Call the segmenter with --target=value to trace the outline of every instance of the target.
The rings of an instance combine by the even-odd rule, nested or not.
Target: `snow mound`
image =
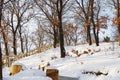
[[[25,77],[26,76],[22,77],[11,77],[3,78],[3,80],[52,80],[52,79],[48,77],[39,76],[35,76],[27,77],[29,76]]]
[[[17,77],[22,76],[20,77],[27,76],[46,76],[46,74],[41,70],[36,70],[38,69],[34,70],[36,69],[30,69],[28,70],[20,71],[19,73],[15,75]]]
[[[11,65],[18,65],[22,66],[22,70],[26,70],[27,68],[24,64],[17,62],[15,62]]]
[[[4,79],[2,80],[53,80],[51,78],[47,77],[46,76],[46,75],[43,71],[39,70],[29,69],[31,70],[27,70],[21,71],[17,74],[13,76],[9,77],[4,77]]]

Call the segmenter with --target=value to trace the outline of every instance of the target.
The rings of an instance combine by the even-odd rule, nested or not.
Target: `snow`
[[[53,80],[47,77],[39,76],[28,76],[30,77],[26,76],[28,77],[24,76],[15,76],[13,77],[14,76],[10,77],[3,78],[3,80]]]
[[[27,68],[24,64],[16,62],[12,63],[12,65],[18,65],[22,66],[22,70],[26,70]]]
[[[2,79],[5,80],[53,80],[51,78],[47,77],[46,76],[46,75],[43,71],[35,69],[27,69],[23,71],[21,71],[18,73],[12,76],[6,76]]]
[[[46,77],[46,75],[43,71],[39,70],[35,70],[31,69],[32,70],[27,70],[19,72],[19,73],[14,76],[10,77],[8,77],[8,80],[52,80],[50,78]]]
[[[88,46],[88,44],[86,44],[75,46],[66,46],[65,49],[66,47],[67,56],[64,58],[60,58],[59,48],[53,48],[44,52],[27,57],[21,59],[16,61],[14,64],[18,64],[23,66],[23,64],[25,68],[26,67],[23,71],[21,71],[17,74],[13,76],[9,76],[9,68],[4,68],[3,71],[4,80],[41,80],[51,80],[50,78],[46,77],[46,75],[45,73],[46,69],[52,68],[53,69],[58,69],[59,71],[59,75],[62,76],[72,77],[79,78],[79,80],[119,80],[120,76],[120,51],[119,53],[120,48],[117,42],[110,42],[108,43],[100,43],[100,46],[96,47],[95,44],[91,46]],[[46,65],[46,63],[50,63],[50,66],[45,67],[45,70],[45,71],[44,72],[38,69],[39,66]],[[81,53],[83,54],[79,56],[78,56],[71,51],[74,50],[78,50],[78,53]],[[92,51],[85,54],[84,54],[81,52],[87,51],[89,49]],[[94,74],[97,73],[99,72],[103,73],[99,75]]]
[[[117,42],[110,42],[108,43],[100,43],[100,46],[96,47],[95,44],[91,46],[87,45],[89,44],[85,44],[74,46],[66,46],[65,48],[67,53],[65,58],[60,58],[60,52],[59,47],[54,49],[54,48],[51,49],[44,52],[29,56],[16,61],[16,62],[13,63],[13,65],[21,65],[23,71],[21,71],[17,74],[13,76],[10,76],[10,68],[8,67],[3,68],[3,80],[53,80],[46,76],[46,69],[58,69],[59,71],[59,75],[62,76],[72,77],[79,78],[79,80],[120,80],[120,47]],[[108,24],[109,28],[108,30],[105,30],[105,34],[102,33],[102,29],[100,33],[101,34],[103,34],[102,37],[108,36],[112,37],[115,35],[111,35],[111,27],[113,27],[112,22],[112,18],[116,17],[114,7],[111,6],[107,3],[111,0],[101,0],[101,11],[99,15],[102,16],[108,16],[109,18],[108,22],[107,20],[107,26]],[[45,63],[50,63],[50,66],[45,67],[45,71],[38,70],[39,66],[44,66],[47,64]],[[104,74],[98,75],[94,74],[97,73],[100,72]],[[33,28],[31,26],[35,25],[34,24],[30,26],[30,30],[31,32]],[[89,53],[85,53],[84,55],[84,51],[86,51]],[[89,48],[92,51],[88,52]],[[73,51],[71,50],[75,50],[76,52],[71,52]],[[33,48],[34,48],[34,46],[30,47]],[[108,75],[103,75],[106,74]],[[113,32],[115,32],[114,30]],[[78,52],[77,54],[77,50]],[[101,38],[101,35],[100,36]],[[78,56],[79,55],[81,56]]]

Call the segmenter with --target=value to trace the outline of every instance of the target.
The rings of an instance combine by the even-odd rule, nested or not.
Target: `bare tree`
[[[58,36],[58,29],[57,24],[58,26],[58,21],[57,16],[56,9],[54,9],[55,7],[55,3],[54,2],[50,0],[46,1],[45,0],[41,0],[37,1],[39,0],[33,0],[35,1],[37,5],[44,14],[52,27],[51,26],[52,30],[53,31],[49,30],[45,30],[44,28],[42,29],[48,33],[50,33],[53,37],[53,42],[54,40],[53,45],[53,47],[56,48],[56,44],[57,45],[59,41],[57,40],[59,40],[57,36]],[[46,5],[46,3],[47,3],[47,4]],[[48,3],[49,3],[49,4],[48,5]],[[49,6],[46,6],[47,5]]]
[[[64,42],[64,37],[62,23],[62,18],[65,7],[69,0],[63,0],[65,1],[61,0],[55,0],[57,1],[53,0],[47,0],[49,1],[43,0],[39,0],[41,2],[36,1],[38,0],[35,0],[35,1],[39,7],[47,17],[50,21],[52,24],[57,23],[56,26],[58,27],[59,31],[59,40],[60,44],[61,58],[65,57],[65,53]],[[50,17],[53,16],[48,13],[50,9],[55,10],[51,12],[56,14],[53,14],[56,16]],[[43,3],[40,5],[39,4],[41,3],[39,2]],[[53,27],[54,29],[55,31],[55,27]],[[42,7],[47,7],[45,8],[44,8]],[[53,20],[57,19],[56,20],[56,21]],[[56,35],[53,36],[56,37]],[[45,5],[47,6],[42,6]],[[45,9],[47,8],[48,8],[49,9]]]
[[[89,43],[90,46],[92,43],[91,34],[91,30],[93,31],[94,37],[96,39],[94,39],[96,43],[96,46],[99,46],[99,34],[100,28],[104,28],[104,30],[107,26],[105,22],[107,21],[107,16],[101,16],[99,15],[101,7],[100,4],[100,0],[76,0],[77,6],[75,4],[75,8],[74,6],[73,8],[76,14],[75,17],[75,19],[80,20],[80,23],[84,26],[85,30],[83,30],[87,32],[87,40]],[[106,25],[103,27],[102,24]]]
[[[2,21],[3,13],[2,15],[3,11],[3,7],[5,3],[6,4],[11,0],[9,0],[5,2],[4,0],[0,0],[0,33],[0,35],[2,31],[1,30],[3,30],[2,27]],[[1,42],[1,38],[0,41],[0,80],[3,80],[2,75],[2,51]]]
[[[65,26],[64,31],[65,40],[68,46],[69,45],[73,45],[74,43],[75,47],[77,43],[80,38],[79,39],[80,34],[79,33],[81,32],[78,31],[78,27],[73,25],[74,24],[69,24]]]
[[[24,43],[25,43],[25,47],[24,48],[25,48],[25,53],[29,53],[31,51],[31,49],[33,49],[34,48],[35,49],[33,46],[34,43],[34,37],[36,36],[33,34],[33,32],[31,33],[29,32],[29,30],[28,31],[26,30],[24,34]],[[30,33],[30,34],[29,33]]]
[[[75,12],[76,14],[77,12],[77,16],[75,17],[78,17],[81,23],[81,25],[82,23],[85,28],[87,32],[87,40],[90,46],[91,44],[92,46],[91,33],[91,23],[90,16],[91,18],[90,13],[91,15],[90,6],[90,0],[75,0],[77,4],[77,5],[78,6],[74,7],[73,8]]]
[[[24,24],[29,21],[32,15],[32,14],[26,12],[32,8],[31,3],[29,0],[23,1],[18,0],[16,1],[10,1],[6,6],[6,13],[10,15],[6,20],[6,24],[7,24],[11,27],[11,31],[13,36],[13,51],[15,52],[13,52],[16,56],[17,54],[17,33],[19,30],[21,45],[21,51],[24,53],[23,45],[22,34],[21,30],[23,25]]]
[[[93,25],[93,31],[95,39],[96,45],[97,46],[99,46],[99,30],[100,28],[99,25],[100,27],[99,23],[99,19],[100,5],[100,1],[98,1],[96,2],[97,6],[95,8],[94,4],[94,0],[90,0],[91,12],[91,21]],[[98,3],[98,4],[97,5],[97,3]],[[95,20],[95,18],[96,18],[96,19]]]
[[[35,45],[36,45],[36,49],[38,49],[41,53],[41,48],[45,46],[45,43],[47,43],[45,39],[45,32],[43,31],[41,27],[43,26],[39,24],[35,32],[34,33],[35,36],[33,40]]]
[[[113,4],[115,9],[116,9],[116,19],[113,21],[115,25],[117,25],[118,34],[118,38],[119,44],[120,46],[120,1],[118,0],[112,0],[113,3],[111,4]]]
[[[2,32],[1,32],[3,39],[5,48],[5,52],[6,54],[5,53],[7,60],[7,62],[8,64],[6,65],[10,66],[9,63],[9,44],[8,46],[9,40],[8,34],[9,32],[7,25],[6,26],[4,22],[3,25],[1,28]]]

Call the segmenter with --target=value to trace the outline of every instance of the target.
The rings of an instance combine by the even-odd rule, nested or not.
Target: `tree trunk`
[[[96,45],[97,46],[99,46],[98,37],[96,33],[96,27],[94,19],[94,13],[93,8],[94,10],[93,6],[94,4],[94,0],[92,0],[90,1],[91,9],[91,19],[93,26],[93,31],[95,39]]]
[[[24,53],[23,41],[21,30],[21,26],[20,25],[19,32],[21,45],[21,52]]]
[[[28,34],[23,35],[25,36],[25,43],[26,53],[28,53]]]
[[[26,43],[26,53],[28,53],[28,43]]]
[[[96,30],[94,26],[93,31],[95,39],[96,46],[99,46],[98,37],[96,33]]]
[[[91,35],[90,30],[90,25],[88,25],[87,28],[87,40],[90,46],[91,45],[92,45]]]
[[[116,0],[117,5],[116,3],[117,11],[117,20],[120,16],[120,7],[119,2],[120,4],[119,0]],[[118,37],[119,47],[120,45],[120,22],[117,27],[118,27]]]
[[[4,44],[7,57],[9,55],[8,50],[8,41],[7,43],[5,32],[3,30],[3,34]]]
[[[99,30],[97,30],[97,44],[99,47]]]
[[[58,1],[60,0],[57,1],[58,5],[57,3],[57,7],[58,11],[57,9],[58,14],[59,24],[58,23],[59,30],[59,34],[60,46],[61,58],[64,58],[65,56],[66,50],[65,52],[64,43],[64,37],[62,25],[62,16],[63,4],[62,0]]]
[[[54,34],[54,45],[53,43],[54,48],[56,48],[57,42],[57,32],[55,26],[53,26]]]
[[[13,49],[14,55],[17,55],[17,51],[16,40],[16,36],[14,32],[13,37]]]
[[[0,80],[2,80],[2,52],[1,43],[1,39],[0,41]],[[1,0],[0,3],[0,29],[2,25],[1,24],[2,16],[2,12],[3,4],[4,0]]]
[[[60,36],[59,34],[60,40],[60,48],[61,54],[61,58],[64,58],[65,56],[65,52],[64,43],[63,32],[62,28],[62,24],[60,24],[59,29]]]
[[[119,47],[120,45],[120,23],[118,26],[118,37]]]
[[[22,35],[21,37],[20,35],[21,47],[21,52],[24,53],[23,41]]]
[[[119,1],[120,0],[117,0],[117,18],[119,18],[120,16],[120,10],[119,7],[120,9]],[[118,27],[118,37],[119,47],[120,45],[120,22],[117,27]]]
[[[10,66],[9,63],[9,59],[8,46],[8,42],[6,38],[7,37],[4,31],[2,33],[3,35],[4,43],[6,54],[7,58],[8,68]]]
[[[1,45],[1,41],[0,43],[0,80],[2,80],[2,54]]]
[[[65,56],[65,52],[64,43],[64,38],[62,26],[62,17],[63,16],[59,15],[60,24],[59,25],[59,31],[60,35],[59,33],[60,45],[61,57],[62,58],[66,57]]]

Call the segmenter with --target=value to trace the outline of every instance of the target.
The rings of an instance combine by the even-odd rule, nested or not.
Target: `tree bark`
[[[58,28],[59,26],[59,34],[60,44],[61,58],[64,58],[65,56],[65,51],[66,53],[64,46],[64,37],[62,25],[62,15],[63,5],[62,7],[63,3],[62,0],[59,1],[59,0],[58,1],[58,6],[57,4],[58,11],[58,15],[59,23]],[[60,8],[60,9],[59,10],[59,8]]]
[[[119,0],[117,0],[117,18],[119,18],[120,16],[120,7],[119,2],[120,4]],[[120,22],[118,25],[118,32],[120,36]]]
[[[7,60],[8,66],[7,64],[8,68],[10,66],[9,63],[9,57],[8,46],[8,42],[6,38],[7,37],[3,29],[2,33],[4,41],[5,50],[6,52]]]
[[[119,18],[120,16],[120,7],[119,2],[120,4],[119,0],[117,0],[117,18]],[[120,45],[120,22],[117,27],[118,27],[118,37],[119,47]]]
[[[17,55],[17,51],[16,40],[16,34],[14,32],[13,37],[13,49],[14,55]]]
[[[98,35],[97,37],[98,33],[96,33],[96,30],[94,26],[93,31],[95,39],[96,46],[99,46]]]
[[[0,41],[0,80],[2,80],[2,52],[1,43],[1,39]],[[2,14],[3,4],[4,0],[1,0],[0,3],[0,29],[2,25],[1,26]]]
[[[94,19],[94,11],[93,10],[94,0],[92,0],[90,1],[91,9],[91,19],[93,26],[93,31],[95,39],[96,46],[99,46],[98,35],[97,37],[96,31],[96,27]]]
[[[1,45],[1,41],[0,43],[0,80],[2,80],[2,54]]]
[[[25,43],[26,53],[28,53],[28,34],[23,35],[25,36]]]
[[[53,26],[54,34],[54,45],[53,43],[54,48],[56,48],[57,42],[57,32],[55,26]]]
[[[97,28],[97,41],[99,47],[99,30]]]
[[[21,45],[21,52],[24,53],[23,41],[21,30],[21,25],[19,28],[19,32]]]
[[[90,30],[91,32],[90,28],[90,25],[87,25],[87,40],[90,46],[91,45],[92,45],[91,35]]]
[[[60,48],[61,54],[61,58],[64,58],[65,57],[65,53],[64,42],[64,38],[62,26],[62,22],[60,20],[59,30],[60,36],[59,34],[60,40]]]

